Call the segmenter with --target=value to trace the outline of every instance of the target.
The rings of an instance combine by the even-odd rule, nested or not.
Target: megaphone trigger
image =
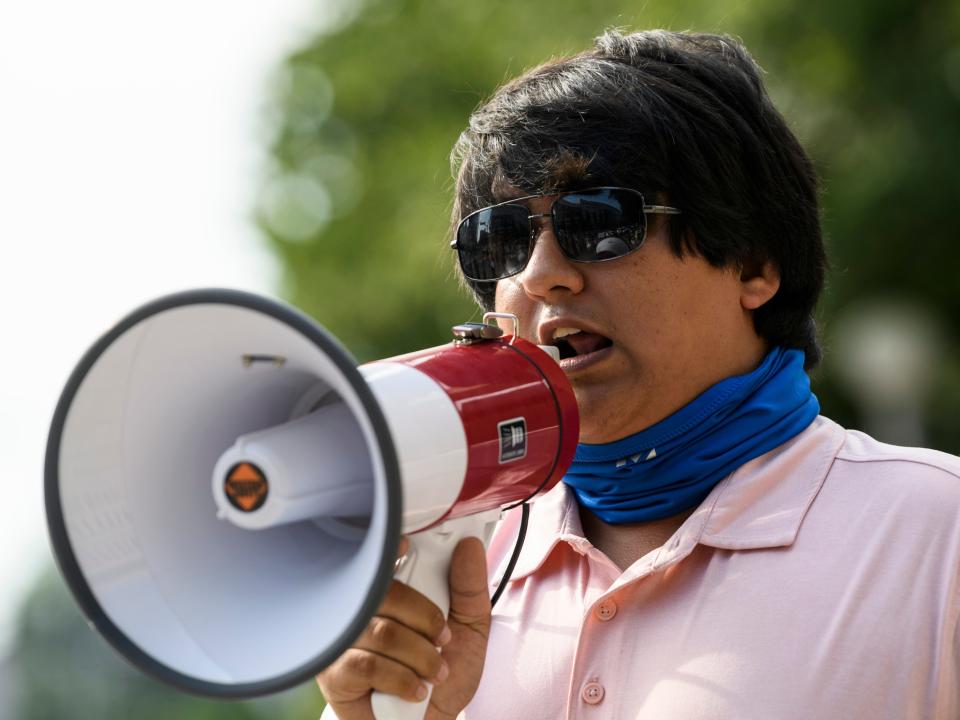
[[[462,539],[469,537],[479,537],[486,547],[493,530],[501,515],[499,508],[447,521],[437,526],[409,536],[410,545],[406,554],[399,559],[395,579],[413,588],[431,600],[442,612],[445,618],[449,615],[450,601],[448,581],[451,557],[456,546]],[[373,692],[371,699],[374,716],[379,720],[422,720],[430,699],[430,693],[422,702],[412,702],[379,692]],[[427,682],[428,689],[432,694],[432,686]]]

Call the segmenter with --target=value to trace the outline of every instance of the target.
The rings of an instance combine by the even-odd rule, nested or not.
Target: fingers
[[[426,683],[435,684],[428,716],[445,720],[456,717],[475,692],[482,672],[490,623],[490,606],[484,547],[478,539],[472,538],[460,542],[454,551],[449,576],[451,609],[449,625],[437,606],[421,593],[398,581],[392,583],[380,608],[354,646],[317,677],[317,681],[326,699],[341,720],[373,720],[369,692],[377,691],[412,701],[423,700],[429,692]],[[407,552],[407,540],[401,540],[400,554]],[[442,657],[436,646],[443,646]]]
[[[391,619],[419,634],[433,645],[444,645],[449,639],[449,631],[444,616],[438,607],[421,593],[398,581],[394,581],[390,586],[386,596],[377,614],[378,616]]]
[[[351,648],[332,666],[318,677],[318,682],[328,702],[335,705],[339,702],[349,702],[361,698],[368,702],[370,690],[391,694],[409,701],[415,702],[425,699],[429,691],[422,679],[408,667],[388,657],[356,648]]]
[[[316,678],[325,697],[341,720],[370,720],[372,716],[369,700],[370,691],[379,691],[413,701],[423,700],[429,691],[424,681],[440,684],[448,678],[449,668],[436,648],[449,642],[451,633],[439,608],[423,595],[402,583],[393,581],[378,611],[354,645]]]
[[[355,648],[368,651],[391,659],[408,668],[420,678],[426,679],[436,684],[444,682],[449,673],[446,663],[442,659],[433,642],[426,639],[418,633],[392,619],[385,617],[375,617],[355,644]]]
[[[451,669],[450,680],[437,686],[432,694],[426,720],[453,720],[471,700],[479,684],[485,662],[491,612],[487,582],[485,554],[482,543],[474,537],[460,542],[453,554],[449,578],[451,603],[449,624],[453,632],[453,639],[443,650],[443,657]]]

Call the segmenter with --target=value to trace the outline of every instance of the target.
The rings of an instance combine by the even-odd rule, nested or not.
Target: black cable
[[[525,539],[530,511],[529,504],[525,502],[521,507],[521,517],[517,540],[512,554],[502,577],[491,599],[491,609],[493,608],[505,589],[510,579],[520,554]]]

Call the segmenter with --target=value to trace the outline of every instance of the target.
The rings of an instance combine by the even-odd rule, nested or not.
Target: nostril
[[[551,230],[548,228],[538,235],[536,241],[532,243],[527,261],[519,280],[529,296],[535,298],[544,298],[555,292],[580,292],[584,286],[584,278],[578,264],[570,260],[565,256]]]

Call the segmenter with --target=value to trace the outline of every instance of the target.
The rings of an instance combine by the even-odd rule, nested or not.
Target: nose
[[[530,258],[525,268],[519,275],[518,279],[526,294],[532,298],[548,302],[558,299],[563,293],[575,294],[581,292],[584,286],[584,276],[580,265],[568,259],[561,250],[557,242],[549,217],[537,216],[537,228],[534,233]]]

